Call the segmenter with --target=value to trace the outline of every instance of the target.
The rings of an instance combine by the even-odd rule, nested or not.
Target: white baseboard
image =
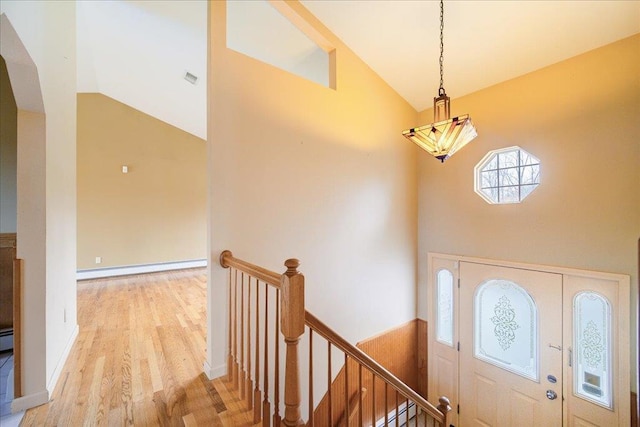
[[[218,366],[214,368],[211,367],[208,361],[204,362],[203,370],[208,379],[210,380],[221,377],[227,375],[227,368],[225,364]]]
[[[18,411],[20,412],[13,413],[0,417],[0,425],[3,427],[19,427],[22,420],[25,414],[25,411]]]
[[[56,384],[61,374],[67,359],[78,335],[79,331],[79,326],[76,324],[72,333],[56,366],[54,370],[47,386],[47,390],[52,394]]]
[[[120,276],[156,272],[176,270],[201,267],[207,267],[207,259],[199,259],[197,260],[191,260],[171,262],[151,264],[125,266],[96,269],[78,270],[76,276],[77,280],[83,280],[99,278]]]
[[[12,413],[23,411],[49,402],[49,392],[46,390],[44,390],[39,392],[17,398],[12,401],[11,409]]]

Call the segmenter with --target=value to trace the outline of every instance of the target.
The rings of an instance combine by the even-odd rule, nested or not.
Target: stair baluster
[[[232,292],[233,288],[232,279],[232,273],[233,269],[229,268],[229,275],[228,298],[229,296],[228,305],[229,309],[228,310],[229,315],[228,318],[228,345],[227,368],[227,378],[228,382],[233,383],[233,359],[232,342],[233,338],[232,333],[233,328],[232,324],[235,319],[233,315]]]
[[[265,282],[265,311],[264,334],[264,382],[263,386],[264,396],[262,414],[263,427],[270,427],[271,423],[271,405],[269,401],[269,350],[268,341],[269,343],[268,334],[268,323],[269,291],[268,284]]]
[[[246,385],[246,374],[244,357],[245,355],[245,349],[244,345],[245,339],[245,325],[244,321],[245,317],[245,294],[244,289],[245,287],[244,272],[241,272],[241,281],[240,286],[241,290],[240,307],[240,376],[239,380],[240,386],[240,399],[243,400],[245,399]]]
[[[280,342],[278,326],[280,322],[280,289],[277,289],[276,294],[275,324],[275,333],[274,331],[275,343],[274,368],[274,404],[273,427],[280,427],[282,419],[280,413],[280,375],[279,373],[280,369],[279,342]]]
[[[237,308],[238,300],[238,289],[237,285],[238,277],[238,271],[237,268],[234,272],[234,280],[232,284],[233,304],[232,308],[233,314],[233,321],[231,325],[233,332],[233,349],[232,353],[233,365],[229,368],[232,381],[232,386],[237,389],[238,384],[237,381],[238,375],[237,342],[237,328],[238,306]]]
[[[308,420],[307,427],[314,427],[314,421],[313,410],[314,406],[313,391],[313,331],[310,331],[309,338],[309,376],[308,380],[309,382],[308,405]]]
[[[259,328],[260,324],[259,319],[260,310],[259,308],[260,304],[259,297],[260,283],[258,279],[256,279],[255,312],[255,372],[254,376],[255,382],[255,387],[253,391],[253,405],[254,409],[253,414],[253,423],[256,424],[261,420],[261,413],[262,409],[261,404],[260,381],[260,335]]]

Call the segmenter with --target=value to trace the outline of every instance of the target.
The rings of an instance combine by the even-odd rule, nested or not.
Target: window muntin
[[[437,297],[436,336],[437,341],[447,345],[453,347],[453,316],[454,312],[453,299],[453,275],[448,269],[442,269],[438,271],[436,278],[437,286]]]
[[[475,191],[490,204],[497,204],[518,203],[525,199],[540,183],[540,161],[534,156],[517,146],[489,152],[475,168]]]
[[[611,307],[609,301],[603,296],[597,293],[585,291],[577,294],[574,299],[573,308],[574,361],[574,382],[573,386],[574,394],[579,397],[607,408],[612,409],[612,383],[611,360],[612,356],[611,333]]]
[[[539,379],[537,314],[537,308],[535,302],[525,289],[510,280],[493,279],[485,282],[476,289],[474,300],[474,357],[524,377],[535,381]]]

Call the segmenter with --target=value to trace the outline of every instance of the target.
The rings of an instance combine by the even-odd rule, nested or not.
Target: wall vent
[[[190,83],[195,85],[198,79],[198,77],[194,75],[189,72],[186,72],[184,78],[184,79]]]

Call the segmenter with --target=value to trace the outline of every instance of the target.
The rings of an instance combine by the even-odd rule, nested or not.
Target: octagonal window
[[[475,166],[475,192],[489,203],[496,204],[518,203],[525,199],[540,183],[540,160],[520,147],[515,146],[497,150],[491,151]]]

